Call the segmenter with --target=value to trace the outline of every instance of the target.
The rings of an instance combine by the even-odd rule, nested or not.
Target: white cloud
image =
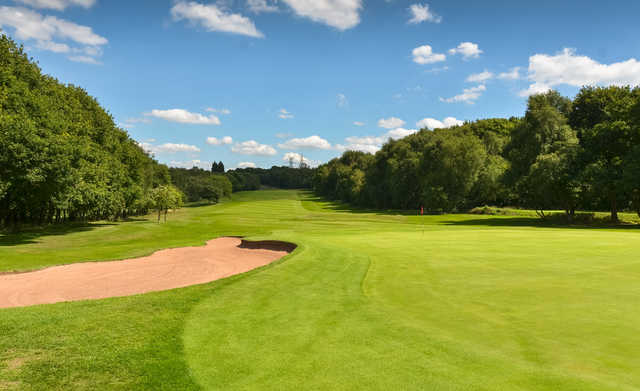
[[[446,57],[444,54],[434,53],[432,47],[429,45],[424,45],[413,49],[412,53],[414,62],[420,64],[429,64],[437,62],[445,61]]]
[[[415,24],[426,22],[441,23],[442,18],[429,10],[429,4],[414,4],[409,7],[409,9],[412,16],[408,23]]]
[[[463,121],[457,119],[453,117],[447,117],[441,121],[433,118],[425,118],[417,122],[416,125],[419,129],[426,128],[432,130],[442,128],[448,128],[454,126],[458,126],[463,124]]]
[[[524,96],[534,93],[544,92],[557,85],[567,85],[578,87],[585,85],[629,85],[636,86],[640,85],[640,62],[633,58],[620,62],[609,64],[602,64],[586,56],[577,55],[574,49],[565,48],[564,50],[555,55],[537,54],[529,58],[528,78],[533,82],[527,90],[520,92]]]
[[[266,0],[247,0],[247,5],[250,12],[257,13],[265,13],[276,12],[279,10],[275,2],[270,3]]]
[[[207,116],[197,113],[193,113],[183,109],[179,109],[159,110],[155,109],[145,115],[151,116],[173,122],[189,124],[210,125],[220,125],[220,119],[214,115]]]
[[[193,145],[183,144],[165,143],[154,148],[158,152],[174,153],[178,152],[200,152],[199,148]]]
[[[256,168],[256,164],[253,162],[241,162],[237,164],[238,169],[239,168]]]
[[[190,152],[195,153],[200,152],[200,149],[194,145],[182,144],[167,143],[160,145],[154,145],[148,142],[137,143],[141,147],[146,151],[150,153],[169,153],[186,152]]]
[[[384,119],[384,118],[379,120],[378,122],[378,126],[382,128],[390,129],[402,127],[405,123],[403,120],[395,117],[389,117],[391,118]]]
[[[491,79],[495,76],[494,74],[486,70],[485,71],[475,74],[471,74],[471,75],[467,77],[466,81],[468,82],[481,83]]]
[[[472,58],[478,58],[483,51],[479,49],[479,45],[471,42],[462,42],[455,48],[449,49],[449,54],[453,55],[457,54],[461,54],[465,60]]]
[[[229,136],[226,136],[219,139],[215,137],[209,137],[206,139],[206,143],[210,145],[218,146],[221,145],[229,145],[233,143],[233,139]]]
[[[97,65],[102,65],[102,63],[96,59],[92,57],[86,56],[69,56],[68,59],[75,62]]]
[[[361,126],[365,126],[365,123],[364,122],[356,121],[352,123],[354,124],[353,125],[361,127]]]
[[[107,39],[97,34],[89,27],[80,25],[52,16],[44,16],[34,11],[19,7],[1,6],[0,11],[0,27],[11,27],[15,29],[14,35],[19,39],[26,41],[33,40],[38,48],[59,53],[82,52],[85,56],[74,56],[71,60],[89,63],[99,63],[95,58],[91,59],[87,57],[95,57],[100,55],[102,50],[97,47],[108,43]],[[71,41],[87,47],[81,48],[71,48],[68,44],[54,41],[54,39]]]
[[[232,112],[228,109],[220,109],[210,108],[206,108],[206,111],[220,114],[225,115],[230,115],[231,113]]]
[[[474,87],[468,88],[463,90],[463,93],[450,98],[440,98],[440,101],[448,103],[464,102],[466,103],[473,104],[482,94],[487,88],[483,85],[479,85]]]
[[[96,0],[13,0],[19,2],[34,8],[41,8],[52,9],[56,10],[61,11],[71,6],[80,6],[84,8],[89,8],[93,6],[96,2]]]
[[[283,108],[279,112],[278,117],[282,119],[289,119],[294,118],[294,115]]]
[[[444,66],[442,67],[438,67],[423,71],[426,73],[429,73],[438,74],[442,72],[446,71],[450,68],[448,66]]]
[[[304,161],[308,166],[313,167],[319,165],[319,161],[311,160],[298,153],[290,152],[289,152],[284,155],[282,160],[288,163],[291,162],[295,165],[299,165],[301,161]]]
[[[278,145],[281,149],[321,149],[326,150],[331,149],[331,144],[326,140],[316,135],[312,135],[312,136],[304,138],[294,138],[287,141],[283,143]]]
[[[340,93],[338,94],[337,95],[337,105],[342,108],[347,107],[349,103],[347,98],[345,94]]]
[[[367,144],[349,143],[345,145],[340,144],[336,145],[336,149],[340,151],[348,151],[346,150],[354,151],[358,151],[375,154],[377,151],[381,149],[381,145]]]
[[[350,136],[345,139],[346,144],[340,144],[336,145],[335,149],[342,151],[350,150],[374,153],[381,149],[383,144],[391,139],[400,139],[410,135],[416,133],[418,129],[411,129],[398,128],[387,131],[388,132],[380,136]]]
[[[170,167],[185,168],[190,169],[194,167],[198,167],[203,169],[208,170],[212,167],[212,162],[198,160],[196,159],[197,160],[183,161],[171,161],[169,164]]]
[[[515,67],[506,72],[500,73],[497,77],[499,78],[497,79],[510,80],[516,80],[520,78],[520,74],[519,73],[520,67]]]
[[[171,12],[173,19],[178,21],[184,19],[188,20],[194,24],[198,24],[210,31],[216,31],[244,35],[259,38],[264,38],[263,33],[258,30],[250,19],[239,14],[226,13],[213,4],[201,4],[194,1],[185,1],[183,0],[178,2],[172,7]]]
[[[385,136],[389,139],[400,139],[415,133],[417,132],[417,129],[410,129],[398,128],[396,129],[390,130]]]
[[[244,142],[236,143],[232,148],[232,152],[242,154],[249,155],[272,156],[276,154],[276,150],[272,147],[268,145],[258,143],[254,140],[250,140]]]
[[[39,41],[36,43],[36,47],[40,49],[45,50],[51,51],[57,53],[68,53],[72,50],[71,49],[67,44],[59,43],[52,41]]]
[[[342,31],[352,28],[359,24],[360,20],[359,13],[362,7],[362,0],[281,0],[285,3],[290,6],[297,15],[308,18],[316,22],[323,23]]]
[[[519,92],[519,96],[526,97],[537,94],[545,93],[552,89],[551,88],[551,87],[543,84],[535,83],[529,86],[526,90],[523,90]]]

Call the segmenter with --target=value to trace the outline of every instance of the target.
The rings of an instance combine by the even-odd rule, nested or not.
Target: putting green
[[[640,388],[640,256],[637,230],[551,228],[539,226],[537,219],[487,216],[453,215],[418,217],[349,211],[298,192],[268,191],[239,194],[234,201],[216,206],[183,210],[164,226],[144,221],[101,227],[56,237],[56,247],[68,252],[65,241],[77,243],[102,238],[93,248],[79,247],[72,255],[78,259],[101,259],[151,251],[170,238],[171,247],[190,244],[218,235],[250,235],[252,239],[276,239],[298,243],[299,248],[281,261],[243,275],[205,285],[133,297],[0,311],[0,380],[0,388],[165,389],[411,389],[631,390]],[[46,253],[49,236],[26,243],[0,246],[3,269],[17,269],[21,260]],[[125,237],[136,232],[138,246],[132,246]]]

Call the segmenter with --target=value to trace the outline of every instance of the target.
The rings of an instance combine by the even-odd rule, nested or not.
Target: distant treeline
[[[640,213],[640,88],[620,87],[583,87],[573,101],[554,91],[531,96],[524,118],[478,120],[447,129],[423,130],[400,140],[390,140],[375,155],[350,151],[318,168],[312,184],[316,192],[330,198],[368,207],[400,209],[416,209],[421,207],[434,212],[464,211],[476,206],[488,205],[525,207],[540,211],[554,209],[565,210],[570,219],[577,210],[609,210],[613,221],[618,220],[618,210],[632,210]]]
[[[62,84],[52,77],[42,74],[38,66],[8,37],[0,34],[0,225],[38,224],[71,221],[115,218],[148,212],[152,207],[162,211],[180,203],[179,197],[170,186],[171,181],[168,168],[156,162],[123,130],[116,126],[111,115],[80,87]]]
[[[183,192],[188,202],[195,202],[206,201],[214,203],[218,202],[224,197],[230,197],[232,192],[232,185],[228,178],[222,173],[220,173],[219,163],[214,163],[211,171],[195,167],[190,169],[180,168],[169,168],[172,183]]]
[[[315,170],[310,168],[304,167],[298,168],[273,166],[269,169],[257,168],[249,168],[229,170],[226,174],[232,184],[234,192],[238,191],[257,190],[263,187],[269,187],[285,189],[294,189],[311,188],[312,184],[312,180]]]

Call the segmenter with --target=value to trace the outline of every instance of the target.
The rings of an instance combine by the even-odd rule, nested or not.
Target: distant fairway
[[[405,390],[635,390],[640,389],[640,235],[639,229],[584,229],[541,227],[537,218],[472,215],[414,216],[356,212],[317,200],[303,192],[275,190],[236,194],[233,200],[220,205],[182,209],[159,225],[153,219],[54,231],[55,235],[0,236],[0,271],[25,270],[78,261],[117,259],[146,255],[161,248],[200,245],[213,237],[240,235],[253,239],[278,239],[300,245],[293,254],[264,268],[204,285],[122,298],[0,310],[0,389],[188,389]]]

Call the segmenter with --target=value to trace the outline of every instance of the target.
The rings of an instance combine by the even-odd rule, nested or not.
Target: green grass
[[[0,389],[243,389],[367,390],[412,389],[449,390],[640,390],[640,231],[633,226],[616,229],[562,228],[541,225],[538,219],[520,216],[449,215],[420,217],[369,211],[354,211],[293,191],[263,191],[240,194],[222,205],[181,209],[164,225],[145,220],[70,228],[57,232],[0,237],[0,270],[22,270],[78,261],[114,259],[147,254],[159,248],[201,244],[218,235],[244,235],[254,239],[280,239],[300,244],[295,253],[269,266],[213,283],[132,297],[0,310]]]

